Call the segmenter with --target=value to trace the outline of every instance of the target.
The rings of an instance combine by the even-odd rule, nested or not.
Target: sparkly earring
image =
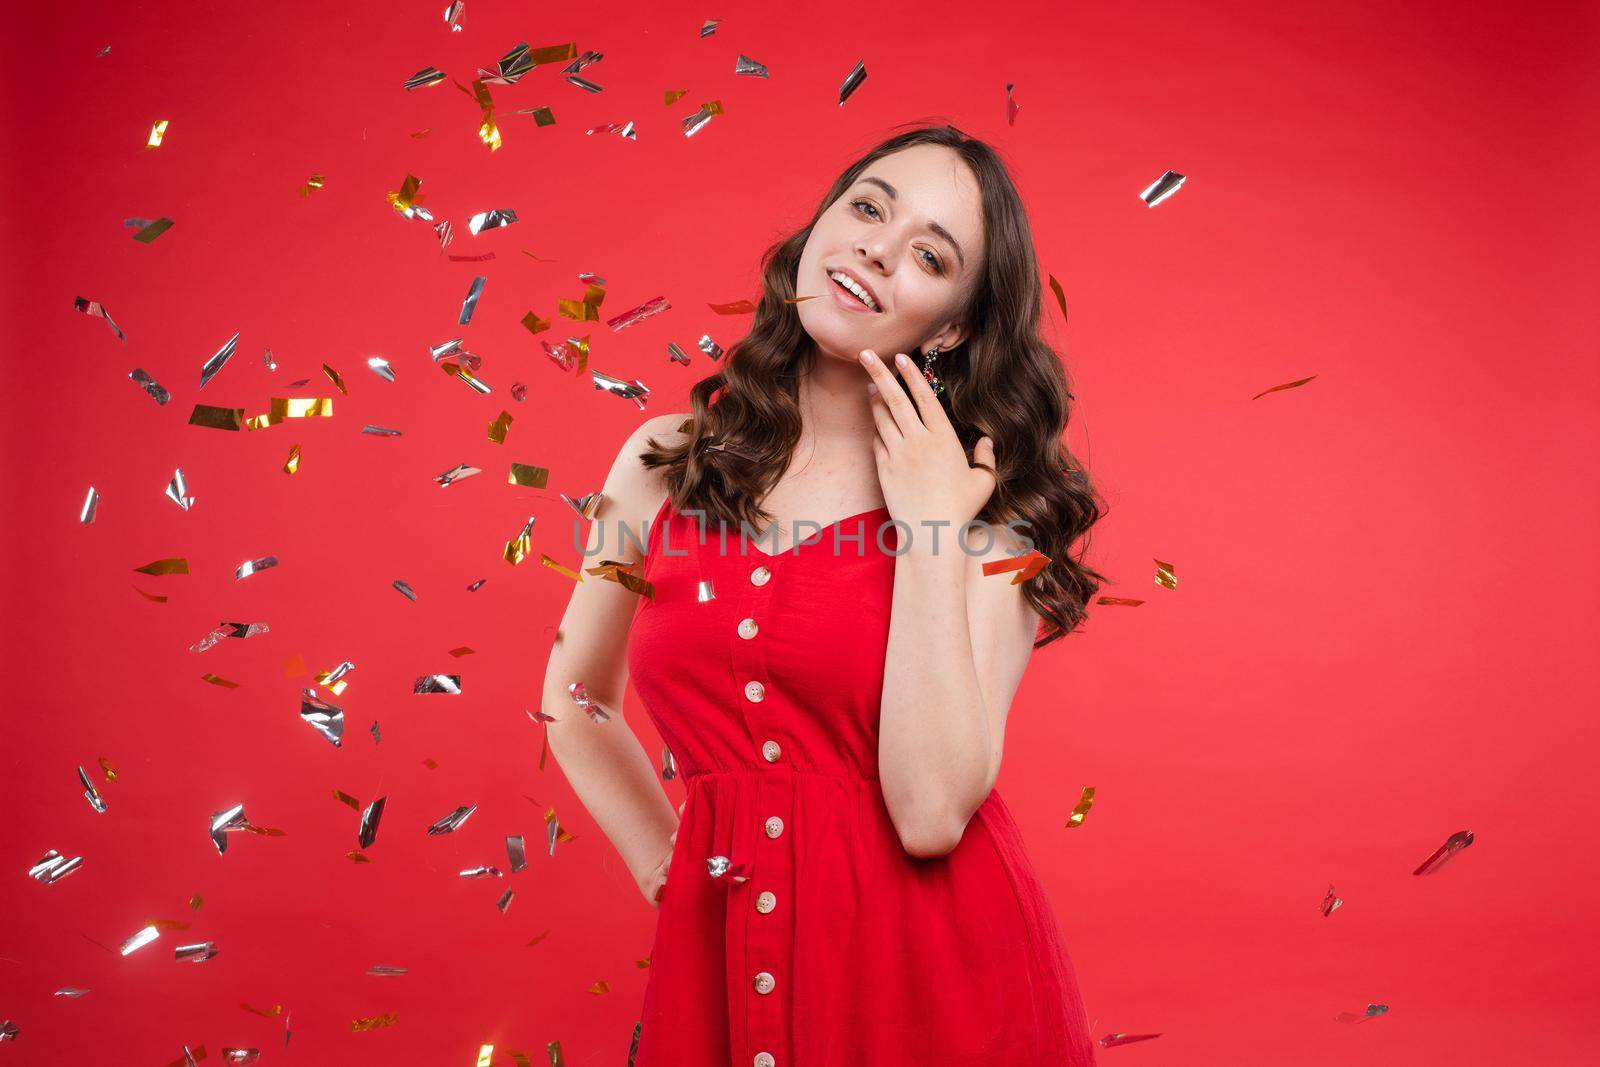
[[[925,355],[923,375],[933,392],[937,395],[945,391],[944,385],[935,372],[935,365],[940,352],[939,347],[933,347]]]

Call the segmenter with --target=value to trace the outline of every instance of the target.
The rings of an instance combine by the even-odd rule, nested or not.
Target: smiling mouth
[[[871,313],[881,313],[881,308],[876,308],[868,304],[863,300],[853,291],[836,280],[830,274],[828,277],[829,282],[858,304],[864,309]]]

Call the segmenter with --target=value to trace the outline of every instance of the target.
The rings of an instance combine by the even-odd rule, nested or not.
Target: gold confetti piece
[[[439,765],[436,761],[431,758],[424,758],[422,762],[424,766],[431,770],[437,769]]]
[[[190,898],[187,904],[191,909],[196,911],[200,910],[203,904],[203,898],[197,894]]]
[[[271,401],[271,415],[276,419],[311,417],[331,417],[333,413],[332,398],[283,398],[273,397]]]
[[[150,601],[158,603],[166,603],[169,599],[167,596],[148,593],[134,585],[133,587],[141,596]]]
[[[608,981],[601,980],[595,982],[587,991],[592,994],[600,995],[611,992],[611,987]]]
[[[174,225],[174,220],[163,217],[149,222],[133,235],[133,239],[142,243],[150,244]]]
[[[648,969],[651,965],[651,958],[647,956],[636,961],[636,966],[642,969]]]
[[[550,1061],[549,1067],[566,1067],[562,1052],[561,1044],[559,1040],[547,1042],[547,1051]]]
[[[345,854],[345,858],[359,864],[367,864],[373,862],[366,855],[358,850],[351,850]]]
[[[266,1018],[273,1018],[283,1014],[283,1009],[282,1005],[275,1005],[268,1009],[255,1008],[247,1003],[241,1002],[239,1006],[242,1009]]]
[[[518,536],[512,540],[506,542],[503,557],[507,562],[514,566],[518,565],[532,552],[531,537],[531,532],[535,522],[535,517],[530,517]]]
[[[1053,275],[1049,275],[1049,284],[1057,300],[1065,322],[1067,319],[1067,312],[1066,301],[1063,288],[1058,280]]]
[[[693,136],[701,130],[710,120],[713,116],[723,114],[724,110],[720,101],[711,101],[702,104],[700,108],[694,113],[685,117],[681,120],[684,136],[689,137]]]
[[[562,499],[582,517],[589,520],[594,519],[605,499],[603,493],[596,491],[575,500],[564,493],[560,494]],[[679,432],[684,432],[681,427]]]
[[[1019,584],[1037,575],[1051,559],[1037,550],[1031,550],[1026,554],[1008,559],[985,562],[982,566],[982,574],[986,576],[1015,571],[1011,584]]]
[[[1169,169],[1160,177],[1138,195],[1146,203],[1148,208],[1153,208],[1175,193],[1187,180],[1185,176]]]
[[[292,446],[287,459],[282,469],[286,474],[293,475],[298,471],[300,459],[300,445],[296,444]]]
[[[341,392],[341,394],[348,396],[348,390],[343,380],[337,371],[325,362],[322,367],[325,374]]]
[[[1012,91],[1014,87],[1014,83],[1006,83],[1006,113],[1008,125],[1014,126],[1017,113],[1020,109],[1020,105],[1013,98]]]
[[[541,564],[546,567],[555,571],[574,581],[581,582],[581,574],[561,564],[546,554],[541,553]]]
[[[491,1067],[494,1046],[490,1044],[486,1044],[481,1046],[478,1054],[478,1058],[476,1067]]]
[[[541,106],[532,108],[518,109],[512,114],[527,115],[533,117],[537,126],[542,127],[554,125],[556,121],[551,108],[547,106]]]
[[[521,320],[522,324],[533,335],[550,329],[551,324],[548,320],[542,319],[530,310]]]
[[[1154,580],[1156,584],[1169,589],[1176,589],[1177,581],[1174,571],[1174,565],[1155,558],[1157,570]]]
[[[354,1019],[351,1025],[352,1031],[357,1032],[369,1031],[377,1028],[393,1026],[397,1020],[397,1011],[392,1011],[384,1015]]]
[[[177,557],[157,560],[143,566],[134,568],[136,572],[151,575],[184,574],[190,573],[187,557]]]
[[[1066,828],[1072,828],[1080,825],[1092,806],[1095,792],[1095,787],[1090,786],[1083,789],[1080,799],[1066,823]]]
[[[630,591],[653,600],[653,584],[634,574],[635,569],[643,565],[641,560],[631,563],[604,560],[595,567],[587,569],[587,573],[622,585]]]
[[[332,795],[336,800],[355,810],[359,811],[361,807],[359,800],[355,797],[338,789],[332,789]]]
[[[510,468],[508,484],[544,489],[547,485],[549,472],[547,468],[522,463],[512,462]]]
[[[106,757],[98,757],[98,764],[102,771],[105,781],[109,783],[117,780],[118,774],[110,760]]]
[[[220,677],[214,674],[207,672],[201,676],[202,680],[221,687],[234,688],[238,688],[240,684]]]
[[[504,444],[506,434],[513,420],[509,412],[502,410],[499,416],[487,425],[488,439],[498,444]]]
[[[76,310],[89,316],[102,318],[114,334],[125,343],[127,339],[124,333],[115,323],[101,304],[82,297],[75,297],[74,306]]]
[[[422,130],[411,133],[410,137],[419,139],[424,138],[431,134],[431,128],[427,128]]]
[[[226,430],[238,431],[243,429],[245,412],[243,408],[230,408],[201,404],[196,404],[188,421],[190,425]]]
[[[315,681],[331,691],[335,696],[342,695],[349,682],[345,677],[351,670],[355,669],[355,665],[349,661],[343,661],[331,671],[318,672],[315,676]]]
[[[753,313],[757,308],[749,299],[743,299],[724,304],[707,304],[714,313],[721,315],[732,315]]]
[[[466,655],[474,654],[474,650],[467,646],[459,646],[459,647],[449,650],[449,654],[455,657],[459,658]]]
[[[670,106],[688,93],[688,89],[665,90],[664,97],[664,106]]]
[[[1303,385],[1314,379],[1316,375],[1286,383],[1274,386],[1257,394],[1251,398],[1253,400],[1273,392],[1295,388]]]
[[[1431,874],[1443,867],[1446,862],[1458,852],[1474,843],[1475,835],[1471,830],[1463,830],[1453,834],[1412,873],[1419,876]]]
[[[1099,596],[1096,601],[1097,604],[1116,606],[1141,606],[1145,601],[1138,599],[1117,597],[1111,596]]]
[[[163,119],[155,122],[152,126],[146,145],[147,149],[152,149],[160,146],[168,128],[170,120]]]

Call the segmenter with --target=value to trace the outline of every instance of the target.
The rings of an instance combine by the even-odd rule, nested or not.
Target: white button
[[[774,1057],[769,1053],[764,1051],[756,1054],[753,1061],[753,1067],[775,1067],[776,1062]]]
[[[753,984],[756,991],[761,994],[765,995],[771,992],[775,986],[775,978],[768,972],[763,971],[757,973],[754,978]]]
[[[748,640],[756,636],[758,629],[756,621],[752,618],[744,618],[738,625],[738,632],[741,637]]]
[[[764,891],[758,897],[755,906],[758,912],[765,914],[769,913],[775,908],[776,902],[775,895],[769,891]]]
[[[751,573],[750,578],[751,582],[757,586],[762,586],[766,584],[771,576],[770,570],[765,566],[759,566]]]
[[[769,740],[762,745],[762,755],[769,762],[777,762],[781,755],[781,748],[777,742]]]
[[[745,684],[744,691],[747,699],[753,702],[759,702],[763,700],[765,695],[765,687],[760,681],[751,681]]]
[[[767,836],[774,839],[780,836],[783,831],[783,822],[781,818],[777,816],[772,816],[766,820],[764,828]]]

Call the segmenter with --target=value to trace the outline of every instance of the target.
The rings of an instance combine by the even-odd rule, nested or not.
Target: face
[[[914,145],[868,164],[854,185],[820,215],[801,254],[796,282],[796,295],[818,297],[796,304],[801,323],[824,356],[854,361],[862,349],[870,348],[884,356],[951,348],[967,336],[967,326],[958,320],[960,309],[980,274],[985,251],[979,186],[970,170],[951,149],[936,145]],[[872,295],[877,311],[871,310],[829,275],[840,269],[854,275]]]

